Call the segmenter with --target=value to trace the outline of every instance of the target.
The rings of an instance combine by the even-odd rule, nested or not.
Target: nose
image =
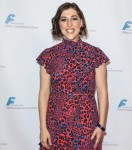
[[[67,22],[67,26],[70,27],[72,26],[72,21],[69,19]]]

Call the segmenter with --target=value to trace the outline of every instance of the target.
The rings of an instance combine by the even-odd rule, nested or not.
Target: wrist
[[[47,128],[46,124],[45,126],[40,126],[40,130],[47,129]]]
[[[98,123],[97,126],[98,127],[103,131],[107,130],[105,128],[105,127]]]

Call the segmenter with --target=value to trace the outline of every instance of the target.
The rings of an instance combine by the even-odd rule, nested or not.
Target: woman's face
[[[60,29],[62,34],[64,37],[65,38],[69,40],[75,41],[76,42],[78,41],[78,37],[80,30],[81,26],[83,26],[82,22],[82,18],[81,20],[77,13],[77,11],[71,8],[70,9],[64,10],[61,15],[60,17],[59,24]]]

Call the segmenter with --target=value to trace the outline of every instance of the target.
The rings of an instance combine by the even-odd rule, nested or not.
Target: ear
[[[80,27],[83,27],[83,20],[81,18],[81,22]]]

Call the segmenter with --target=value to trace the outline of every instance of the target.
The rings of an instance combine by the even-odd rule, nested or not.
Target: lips
[[[76,30],[74,29],[66,29],[66,32],[68,33],[72,33]]]

